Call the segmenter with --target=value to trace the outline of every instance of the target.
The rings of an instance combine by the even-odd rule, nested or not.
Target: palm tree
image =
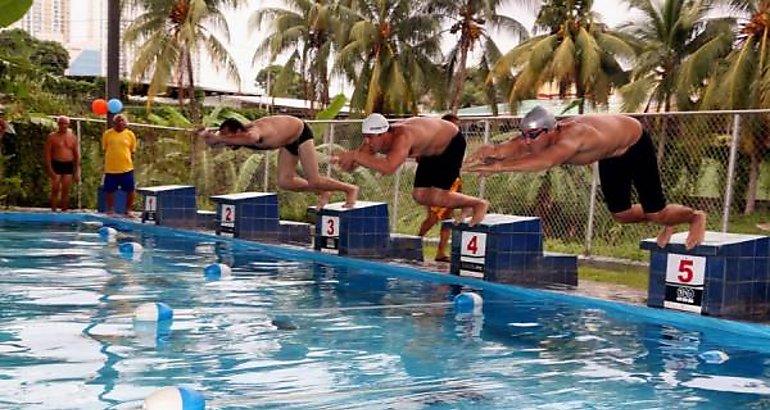
[[[195,83],[193,61],[193,56],[200,53],[207,53],[216,68],[224,69],[228,78],[240,84],[240,77],[234,60],[223,44],[209,29],[220,31],[226,41],[229,41],[229,27],[220,9],[227,6],[238,7],[240,0],[131,0],[125,3],[129,9],[134,8],[141,11],[140,15],[134,19],[124,33],[124,43],[138,46],[137,55],[132,66],[130,77],[133,82],[138,82],[149,75],[150,79],[148,94],[149,99],[164,91],[172,80],[178,86],[180,103],[183,104],[185,96],[191,100],[190,108],[193,121],[197,122],[199,115],[195,98]]]
[[[644,103],[644,112],[649,112],[652,107],[658,112],[671,110],[675,102],[678,110],[693,108],[691,97],[701,86],[710,73],[715,61],[725,56],[731,49],[733,19],[707,17],[714,7],[713,0],[667,0],[663,3],[651,0],[628,0],[631,6],[642,11],[644,16],[619,28],[641,43],[641,52],[636,59],[631,82],[620,89],[623,99],[623,111],[636,111]]]
[[[438,88],[443,76],[435,62],[441,56],[439,21],[435,16],[416,10],[411,0],[356,0],[349,8],[341,6],[340,11],[345,19],[352,20],[347,43],[337,54],[336,70],[344,74],[355,86],[351,100],[351,107],[361,109],[366,113],[377,112],[396,114],[417,113],[419,99],[431,89]]]
[[[457,42],[448,55],[448,71],[450,75],[454,72],[454,78],[451,82],[450,107],[451,112],[456,114],[462,96],[463,86],[466,79],[467,61],[469,53],[477,46],[481,46],[482,54],[479,69],[489,72],[490,68],[499,58],[501,54],[496,44],[486,29],[488,24],[493,28],[504,29],[521,40],[530,37],[527,29],[518,21],[510,17],[497,14],[496,10],[501,4],[503,0],[433,0],[428,5],[428,12],[442,15],[451,25],[447,32],[458,36]],[[496,109],[496,101],[491,101],[492,106]]]
[[[703,108],[717,108],[733,110],[770,108],[770,32],[770,2],[763,0],[733,0],[732,5],[741,15],[746,16],[738,26],[733,50],[729,53],[721,67],[709,80],[702,101]],[[742,149],[750,158],[748,185],[746,191],[744,213],[748,214],[754,212],[760,165],[770,136],[763,124],[767,124],[768,118],[764,115],[745,117],[741,124],[742,140]]]
[[[626,82],[627,76],[619,63],[618,58],[630,58],[635,54],[629,40],[623,33],[611,31],[591,13],[592,0],[549,0],[540,9],[535,24],[535,33],[543,32],[522,43],[505,54],[494,67],[493,75],[498,78],[515,72],[516,77],[509,94],[510,107],[513,111],[522,99],[534,97],[543,86],[549,84],[555,85],[561,98],[566,98],[574,88],[575,95],[580,101],[579,112],[583,112],[586,99],[595,105],[606,104],[613,88],[618,87]]]
[[[282,83],[290,81],[294,72],[299,73],[304,80],[305,98],[312,103],[320,101],[324,107],[329,103],[329,84],[330,80],[328,64],[336,36],[342,31],[342,24],[337,16],[335,3],[325,0],[284,0],[288,8],[276,8],[272,7],[259,9],[252,16],[250,22],[251,26],[260,28],[265,20],[270,21],[270,32],[254,53],[254,61],[263,56],[269,56],[272,63],[277,56],[288,51],[292,52],[279,77],[275,88],[281,89]]]

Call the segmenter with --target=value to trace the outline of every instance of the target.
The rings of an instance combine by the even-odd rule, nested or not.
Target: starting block
[[[278,199],[275,193],[247,192],[234,194],[212,196],[211,200],[216,203],[216,235],[226,235],[241,239],[249,239],[271,241],[278,241],[279,224],[278,207]]]
[[[648,306],[686,311],[704,315],[742,319],[767,319],[770,315],[770,263],[770,240],[767,236],[706,232],[704,243],[688,251],[684,245],[687,232],[674,234],[665,248],[657,247],[655,237],[641,241],[640,248],[651,251],[649,273]]]
[[[117,190],[114,194],[114,202],[115,212],[119,214],[124,214],[126,211],[126,207],[127,193],[122,190]],[[97,208],[98,212],[103,213],[107,211],[105,194],[104,190],[103,185],[99,185],[97,192]]]
[[[196,190],[194,186],[184,185],[166,185],[161,186],[138,188],[137,192],[143,196],[142,204],[143,204],[141,219],[142,223],[150,222],[159,225],[181,227],[195,227],[197,224],[197,215]]]
[[[450,273],[461,276],[472,277],[493,282],[527,285],[558,285],[577,286],[577,256],[553,254],[543,254],[543,236],[540,219],[536,217],[523,217],[499,214],[488,214],[482,222],[472,227],[466,223],[454,224],[452,220],[443,221],[444,226],[452,229],[452,244]]]
[[[316,211],[315,222],[314,249],[326,253],[351,256],[372,257],[386,257],[389,245],[389,225],[387,203],[358,201],[353,208],[343,208],[344,203],[340,202],[328,204],[323,208]]]

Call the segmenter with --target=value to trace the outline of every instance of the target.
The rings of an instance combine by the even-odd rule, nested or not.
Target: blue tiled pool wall
[[[485,298],[484,315],[488,320],[499,312],[490,296],[497,293],[501,299],[522,298],[537,301],[538,308],[555,304],[568,304],[580,309],[605,311],[617,319],[628,318],[629,321],[684,328],[703,332],[718,331],[736,340],[730,344],[750,349],[770,353],[770,346],[765,342],[770,336],[770,326],[752,323],[730,321],[669,310],[655,309],[607,300],[590,298],[578,295],[552,292],[544,290],[519,287],[417,269],[411,267],[326,254],[300,248],[291,248],[258,242],[231,240],[202,232],[188,231],[153,225],[144,225],[130,221],[114,218],[107,218],[90,214],[69,213],[63,214],[41,213],[0,213],[0,223],[56,223],[72,224],[97,222],[114,227],[131,236],[138,236],[140,241],[149,236],[162,237],[161,242],[175,246],[176,241],[193,239],[203,243],[216,246],[217,262],[229,263],[235,267],[249,265],[255,260],[274,258],[278,260],[300,260],[317,263],[322,271],[331,266],[335,271],[341,267],[360,269],[384,277],[390,276],[412,280],[438,283],[480,291]]]
[[[718,246],[708,246],[696,250],[697,254],[707,257],[703,298],[703,314],[724,317],[754,319],[767,318],[770,314],[770,238],[765,237],[754,240]],[[665,299],[667,261],[669,250],[651,249],[648,305],[654,307],[662,307]],[[687,253],[686,249],[678,249],[678,252]]]
[[[487,225],[481,224],[471,227],[461,223],[459,229],[452,229],[452,248],[451,253],[453,274],[459,274],[461,254],[461,232],[481,232],[487,234],[484,280],[495,282],[524,285],[558,285],[577,286],[577,257],[569,255],[543,253],[543,234],[540,218],[527,218],[527,220]],[[453,222],[447,221],[444,226],[452,226]]]

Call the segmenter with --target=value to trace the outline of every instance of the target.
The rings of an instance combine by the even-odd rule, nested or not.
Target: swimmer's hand
[[[483,145],[476,151],[467,158],[464,162],[464,166],[471,166],[483,164],[490,164],[501,160],[505,157],[499,153],[501,152],[498,150],[496,145]]]
[[[358,165],[355,159],[356,151],[338,151],[334,153],[331,162],[335,164],[341,169],[346,172],[352,172]]]

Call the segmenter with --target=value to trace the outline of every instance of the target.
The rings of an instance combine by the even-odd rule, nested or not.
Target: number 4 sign
[[[460,270],[459,272],[461,276],[468,276],[478,278],[483,278],[486,254],[486,243],[487,233],[463,231],[461,236],[460,263]]]

